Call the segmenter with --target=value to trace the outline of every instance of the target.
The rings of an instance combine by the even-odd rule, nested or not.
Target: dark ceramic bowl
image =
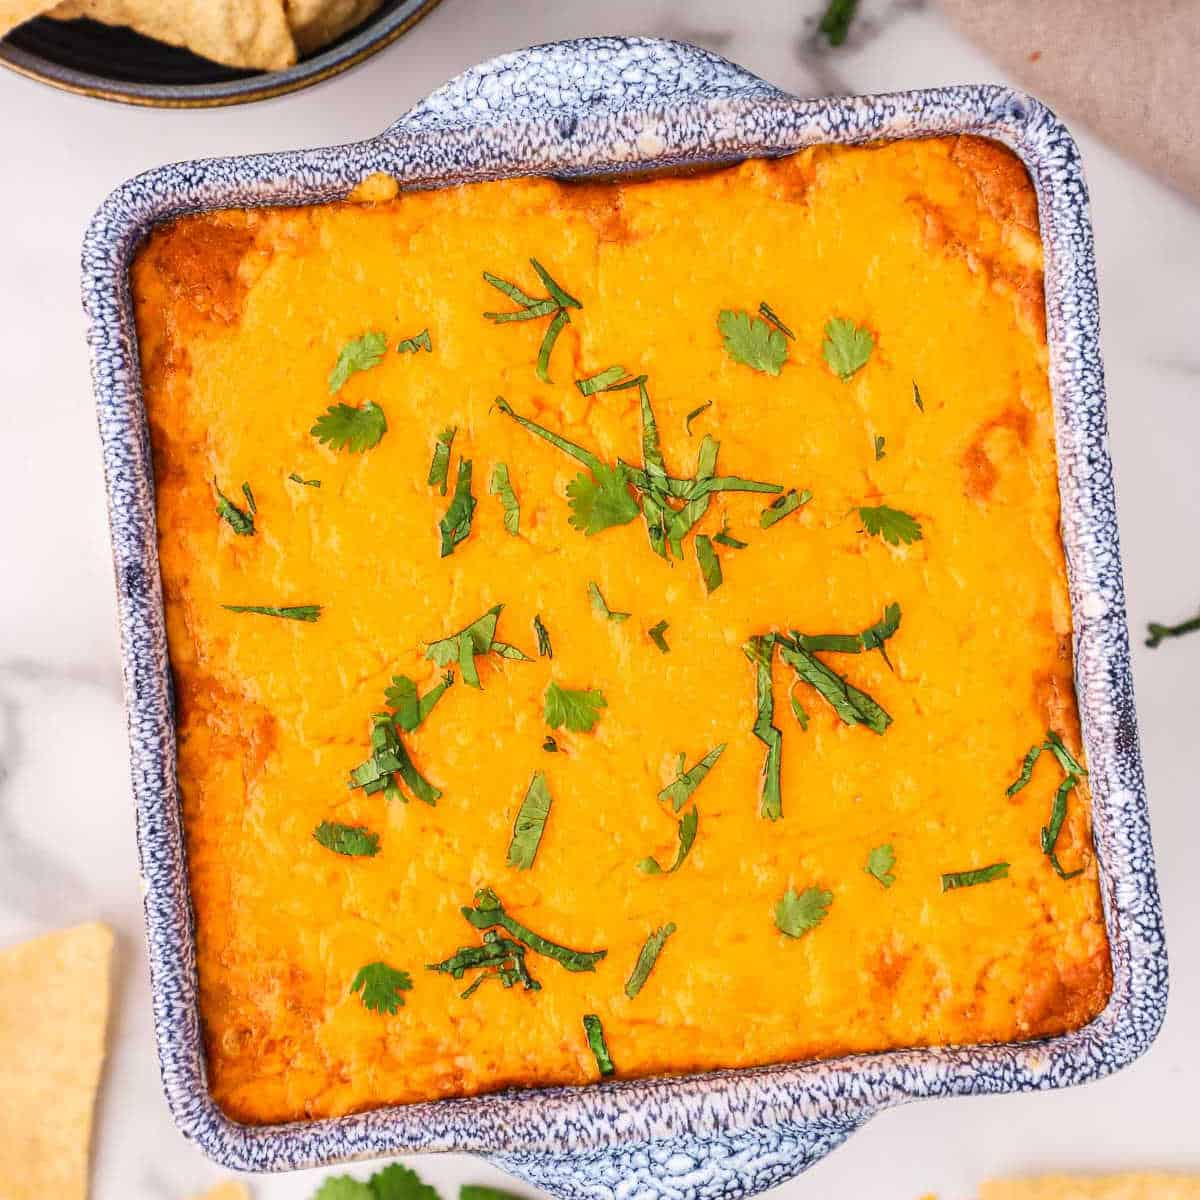
[[[40,16],[20,26],[0,41],[0,64],[57,88],[96,98],[137,105],[176,108],[216,107],[274,97],[305,88],[349,69],[400,37],[440,1],[436,0],[386,0],[379,10],[355,29],[287,69],[268,72],[230,68],[122,27],[109,26],[85,19],[62,21]]]

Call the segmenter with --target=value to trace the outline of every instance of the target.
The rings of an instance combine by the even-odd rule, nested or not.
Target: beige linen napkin
[[[1081,123],[1200,202],[1200,78],[1195,67],[1200,58],[1200,0],[1048,0],[941,0],[950,20],[1022,86],[1060,112],[1064,118]]]

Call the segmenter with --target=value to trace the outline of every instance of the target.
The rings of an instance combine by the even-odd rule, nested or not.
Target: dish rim
[[[1077,148],[1063,124],[1034,98],[999,86],[958,86],[876,96],[805,99],[789,96],[705,50],[651,39],[582,39],[502,55],[442,87],[376,138],[329,149],[206,160],[157,168],[119,186],[97,211],[84,241],[84,292],[112,532],[158,1048],[168,1102],[179,1128],[219,1162],[242,1171],[278,1170],[395,1152],[450,1150],[521,1154],[600,1153],[615,1145],[674,1138],[704,1138],[765,1125],[839,1121],[851,1129],[874,1111],[918,1097],[1034,1090],[1083,1082],[1116,1071],[1146,1050],[1163,1021],[1167,987],[1165,946],[1136,728],[1106,422],[1090,217]],[[341,1117],[264,1126],[242,1126],[222,1114],[205,1086],[182,830],[174,774],[174,737],[156,547],[152,476],[126,274],[135,247],[151,226],[188,210],[337,200],[369,173],[387,171],[407,186],[445,186],[515,175],[601,175],[784,154],[818,142],[850,143],[969,133],[998,140],[1020,156],[1036,185],[1046,266],[1047,337],[1058,449],[1062,526],[1074,623],[1076,687],[1093,788],[1093,826],[1113,969],[1113,993],[1104,1012],[1083,1029],[1043,1041],[879,1052],[820,1061],[475,1096],[376,1109]],[[563,76],[556,76],[554,98],[527,84],[565,66],[609,74],[587,99],[564,94]],[[662,59],[670,69],[642,90],[624,76],[632,67],[654,77]],[[507,74],[511,88],[503,104],[492,105],[487,92]]]
[[[198,109],[238,105],[291,94],[321,83],[367,60],[404,35],[435,8],[442,0],[403,0],[391,12],[367,18],[351,36],[337,39],[334,45],[322,49],[287,68],[275,71],[258,71],[236,79],[198,84],[157,84],[115,79],[69,67],[10,43],[7,36],[0,38],[0,66],[54,89],[91,98],[133,106],[173,109]]]

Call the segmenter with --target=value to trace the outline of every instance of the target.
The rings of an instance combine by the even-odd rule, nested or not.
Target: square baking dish
[[[1036,100],[1001,87],[964,86],[873,97],[798,99],[702,49],[658,40],[594,38],[535,47],[475,67],[433,94],[376,138],[343,147],[175,164],[123,183],[101,206],[87,231],[83,251],[83,287],[110,516],[157,1042],[166,1098],[180,1130],[223,1166],[246,1171],[283,1170],[402,1152],[477,1152],[524,1179],[563,1197],[741,1196],[778,1184],[813,1164],[877,1111],[916,1098],[1043,1089],[1087,1082],[1124,1066],[1146,1050],[1163,1022],[1167,993],[1166,954],[1136,727],[1098,333],[1098,306],[1088,202],[1077,149],[1066,128]],[[896,1051],[819,1062],[499,1094],[386,1108],[327,1120],[258,1127],[235,1124],[217,1108],[206,1087],[185,848],[175,770],[176,743],[156,541],[154,486],[128,280],[134,250],[155,224],[183,213],[226,207],[309,204],[342,198],[367,175],[385,171],[407,188],[439,187],[524,174],[579,177],[723,163],[786,154],[814,144],[960,134],[994,138],[1020,156],[1035,183],[1045,258],[1045,296],[1065,547],[1073,615],[1076,682],[1093,798],[1094,837],[1113,966],[1113,992],[1105,1012],[1080,1031],[1038,1042]]]

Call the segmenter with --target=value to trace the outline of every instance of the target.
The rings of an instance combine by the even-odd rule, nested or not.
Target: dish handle
[[[637,110],[683,101],[692,96],[708,99],[781,95],[779,89],[716,54],[685,42],[635,37],[588,37],[544,45],[496,57],[462,73],[434,92],[386,129],[383,136],[528,118],[558,117],[562,136],[571,137],[579,118],[594,111]]]
[[[873,1114],[870,1109],[815,1118],[802,1124],[792,1123],[648,1143],[627,1143],[597,1150],[526,1153],[502,1152],[486,1156],[488,1160],[516,1177],[563,1200],[678,1200],[682,1197],[702,1197],[706,1200],[725,1200],[752,1195],[784,1183],[808,1169],[841,1144]]]

